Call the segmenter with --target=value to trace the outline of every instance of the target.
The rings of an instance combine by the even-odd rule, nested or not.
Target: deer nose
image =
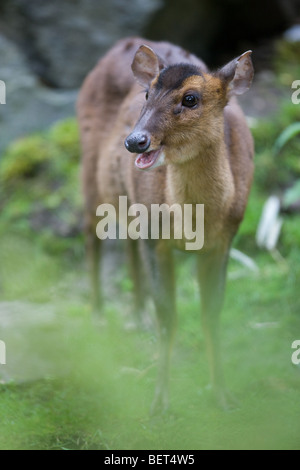
[[[134,132],[128,136],[125,141],[125,146],[127,150],[133,153],[143,153],[150,147],[151,141],[150,137],[148,134],[140,132]]]

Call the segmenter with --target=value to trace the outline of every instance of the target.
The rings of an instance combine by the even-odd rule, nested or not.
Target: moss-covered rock
[[[53,235],[59,238],[71,238],[79,234],[81,230],[81,200],[79,178],[79,143],[78,126],[75,119],[68,119],[55,125],[46,132],[25,137],[14,142],[7,148],[0,162],[0,227],[6,227],[15,228],[24,232],[39,232],[49,243],[49,236]]]

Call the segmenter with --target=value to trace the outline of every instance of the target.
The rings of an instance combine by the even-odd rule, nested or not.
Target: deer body
[[[212,380],[216,396],[223,406],[227,406],[228,398],[224,385],[219,345],[219,316],[223,302],[228,254],[232,240],[244,215],[253,174],[253,142],[244,117],[234,95],[243,93],[249,88],[254,74],[249,52],[231,62],[214,74],[210,73],[202,61],[182,49],[167,43],[155,43],[136,38],[129,38],[119,42],[100,62],[87,78],[82,88],[78,103],[78,112],[83,152],[82,178],[85,201],[85,222],[87,241],[87,252],[92,276],[94,304],[99,304],[101,300],[99,288],[98,270],[100,243],[96,236],[96,207],[103,203],[113,204],[118,209],[119,196],[127,195],[129,204],[142,203],[150,210],[152,204],[193,204],[205,204],[204,248],[196,253],[202,308],[202,320],[205,333]],[[132,271],[137,297],[137,308],[143,304],[143,290],[140,265],[142,257],[148,275],[147,279],[155,303],[160,334],[160,356],[157,387],[153,407],[154,411],[164,408],[167,404],[169,363],[176,322],[175,281],[173,269],[172,248],[184,249],[184,240],[139,240],[140,251],[136,242],[129,241]],[[135,163],[129,152],[135,153]]]

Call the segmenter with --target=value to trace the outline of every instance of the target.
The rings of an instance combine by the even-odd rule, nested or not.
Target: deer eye
[[[192,108],[196,106],[198,102],[198,97],[192,94],[187,94],[189,95],[184,96],[182,101],[182,105],[189,108]]]
[[[149,92],[147,91],[145,95],[145,99],[148,100],[149,96]]]

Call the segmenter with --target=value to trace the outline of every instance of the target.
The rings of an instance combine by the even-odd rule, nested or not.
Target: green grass
[[[52,257],[26,240],[6,236],[0,242],[1,260],[2,300],[18,298],[28,301],[54,304],[58,313],[58,319],[53,325],[34,328],[26,327],[23,331],[27,346],[22,359],[24,368],[31,368],[26,359],[38,355],[52,364],[50,376],[47,368],[44,376],[32,381],[6,383],[0,387],[0,449],[184,449],[300,449],[300,410],[299,406],[300,370],[291,363],[291,342],[300,337],[298,281],[300,274],[300,250],[296,248],[284,264],[277,264],[270,255],[257,253],[256,260],[261,272],[229,281],[225,306],[222,319],[224,359],[228,384],[240,402],[240,408],[233,412],[226,413],[216,408],[208,386],[208,373],[200,322],[197,288],[193,275],[193,258],[178,257],[179,296],[179,322],[172,367],[171,404],[169,413],[160,418],[151,419],[148,414],[155,382],[156,348],[155,329],[145,332],[127,330],[122,298],[109,304],[105,310],[107,325],[95,328],[89,318],[89,301],[86,289],[72,292],[72,287],[86,276],[82,265],[78,263],[76,272],[70,273],[70,264]],[[232,261],[229,272],[234,273],[239,267]],[[53,298],[53,287],[57,293]]]

